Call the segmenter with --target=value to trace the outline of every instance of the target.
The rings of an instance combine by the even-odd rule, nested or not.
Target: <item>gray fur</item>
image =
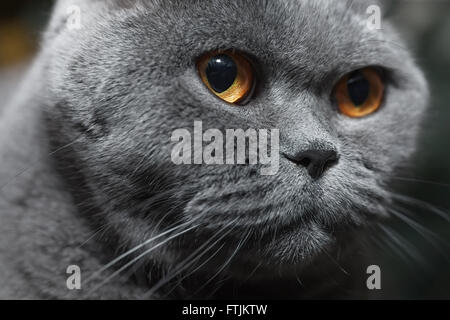
[[[225,263],[248,232],[247,240],[220,275],[210,283],[217,290],[216,281],[227,277],[229,283],[241,283],[254,271],[245,294],[253,297],[284,293],[291,297],[332,295],[332,289],[308,267],[324,260],[329,274],[339,273],[338,267],[322,256],[323,251],[333,254],[341,246],[355,252],[356,234],[377,219],[386,217],[390,199],[386,188],[392,171],[406,164],[413,151],[428,96],[426,81],[399,37],[387,22],[383,20],[383,30],[369,31],[366,27],[365,2],[301,0],[265,1],[115,1],[59,0],[43,41],[43,48],[25,82],[0,118],[0,266],[0,298],[141,298],[156,283],[212,235],[232,230],[206,257],[225,244],[218,253],[176,288],[169,297],[189,297]],[[177,128],[192,128],[194,120],[202,120],[204,128],[279,128],[281,152],[287,153],[303,150],[313,144],[320,148],[333,148],[340,154],[340,162],[317,181],[312,181],[304,170],[281,157],[278,175],[261,177],[252,166],[173,165],[171,159],[170,133]],[[253,58],[259,77],[255,96],[245,107],[232,107],[209,93],[196,74],[195,61],[203,52],[219,49],[235,48],[247,53]],[[389,84],[382,109],[363,119],[350,119],[340,114],[330,97],[334,85],[345,73],[366,66],[377,66],[386,69]],[[91,291],[120,266],[115,265],[77,291],[66,290],[67,265],[80,265],[84,279],[120,254],[177,223],[198,222],[200,226],[152,252],[132,267],[133,276],[125,272],[95,290]],[[68,3],[77,3],[83,10],[81,30],[68,30],[65,26],[65,9]],[[313,279],[310,286],[290,288],[299,274],[302,280]],[[167,285],[152,294],[150,298],[166,297]],[[231,293],[224,289],[215,295],[230,297]]]

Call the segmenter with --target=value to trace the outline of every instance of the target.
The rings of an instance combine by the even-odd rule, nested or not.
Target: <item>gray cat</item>
[[[148,1],[59,0],[56,4],[40,52],[16,96],[0,113],[0,298],[153,298],[248,298],[361,297],[360,289],[365,288],[366,256],[364,241],[377,224],[388,217],[393,194],[387,189],[394,170],[409,163],[427,103],[428,91],[425,79],[391,25],[383,19],[381,31],[368,28],[366,8],[374,1],[281,0],[277,1],[196,1],[192,0]],[[171,133],[178,128],[192,128],[194,121],[202,121],[205,129],[280,129],[280,163],[277,175],[258,175],[258,165],[175,165],[171,160]],[[252,88],[245,93],[245,101],[239,104],[226,102],[220,92],[231,76],[239,75],[239,60],[252,75]],[[68,6],[75,4],[81,9],[81,28],[68,28]],[[69,266],[79,266],[82,288],[70,288],[71,274]],[[206,56],[206,66],[206,85],[198,62]]]

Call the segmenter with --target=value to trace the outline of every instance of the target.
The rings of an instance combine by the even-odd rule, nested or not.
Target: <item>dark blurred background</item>
[[[420,143],[420,149],[416,156],[415,166],[408,172],[396,179],[393,187],[397,191],[433,205],[449,215],[450,203],[450,74],[450,1],[443,0],[423,1],[398,0],[389,2],[388,17],[394,21],[414,52],[418,63],[425,70],[432,92],[431,108]],[[408,207],[409,212],[414,215],[422,227],[437,234],[438,240],[422,229],[423,237],[412,227],[398,221],[393,223],[398,231],[409,243],[403,249],[413,248],[419,252],[419,259],[403,256],[401,250],[382,249],[372,262],[381,266],[382,275],[382,289],[380,293],[383,297],[398,298],[450,298],[450,223],[441,218],[422,202]],[[46,22],[49,17],[52,4],[52,0],[1,0],[0,5],[0,103],[4,103],[14,92],[14,88],[39,46],[39,39]]]
[[[38,48],[40,35],[50,14],[50,10],[53,2],[52,0],[2,0],[0,3],[0,103],[4,103],[13,92],[13,90],[30,60]]]

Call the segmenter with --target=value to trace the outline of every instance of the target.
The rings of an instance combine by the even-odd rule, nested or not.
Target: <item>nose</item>
[[[333,150],[323,150],[312,149],[308,150],[299,152],[293,156],[285,154],[286,158],[293,162],[306,168],[309,175],[315,180],[321,177],[325,172],[327,170],[335,164],[336,164],[339,158],[337,152]]]

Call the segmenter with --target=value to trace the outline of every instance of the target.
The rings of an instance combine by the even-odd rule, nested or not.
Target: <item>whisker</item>
[[[403,214],[398,211],[391,208],[387,210],[389,210],[390,214],[391,213],[396,217],[404,222],[419,233],[425,239],[433,243],[434,244],[436,244],[433,240],[427,237],[427,235],[432,237],[443,242],[448,245],[448,244],[435,233],[432,231],[427,229],[412,219]]]
[[[192,226],[169,237],[165,240],[145,251],[141,254],[136,257],[120,268],[109,276],[97,286],[93,289],[88,292],[88,296],[89,295],[100,288],[102,286],[116,276],[133,264],[152,251],[163,245],[168,242],[193,229],[199,226],[199,224],[195,224],[197,225]],[[111,265],[111,263],[110,262],[107,266]],[[94,278],[91,275],[90,279]],[[117,262],[117,259],[113,260]],[[105,268],[106,267],[101,268],[104,270]],[[140,247],[142,247],[141,244]]]
[[[449,243],[440,237],[440,236],[424,227],[412,219],[397,211],[392,209],[388,209],[392,214],[418,233],[436,249],[441,255],[443,257],[447,260],[449,260],[449,255],[442,250],[441,244],[447,247],[449,246]]]
[[[106,223],[100,227],[94,232],[82,243],[77,247],[79,249],[86,245],[86,244],[94,238],[100,233],[104,232],[109,228],[111,227],[111,223]]]
[[[213,276],[200,287],[194,294],[194,296],[204,288],[214,279],[228,266],[237,253],[242,247],[248,239],[250,236],[251,232],[249,231],[243,239],[241,239],[235,249],[231,255]]]
[[[300,279],[299,275],[296,273],[295,274],[297,283],[299,284],[302,289],[304,285],[303,284],[301,280]]]
[[[400,248],[390,241],[384,236],[380,237],[376,237],[378,238],[373,237],[371,240],[384,252],[386,248],[381,242],[382,242],[388,246],[391,251],[395,254],[395,257],[399,257],[406,263],[412,260],[411,259],[411,258],[403,252],[403,248]]]
[[[425,267],[429,267],[429,264],[426,263],[424,258],[417,249],[410,244],[407,240],[398,233],[391,229],[386,226],[380,225],[379,224],[379,228],[387,234],[390,238],[399,248],[403,249],[405,253],[409,256],[416,262],[420,265],[424,266]]]
[[[242,282],[242,284],[248,281],[257,271],[261,266],[263,262],[261,260],[249,274]]]
[[[155,229],[158,230],[164,220],[170,215],[178,209],[179,209],[185,205],[185,203],[181,202],[169,210],[168,211],[159,221],[155,226]]]
[[[412,204],[428,210],[434,213],[440,217],[448,222],[450,222],[450,215],[446,212],[427,202],[404,195],[397,194],[395,193],[391,193],[391,196],[395,199],[399,201],[403,201],[403,203],[410,205]]]
[[[324,247],[321,251],[324,252],[327,257],[346,275],[349,275],[349,273],[334,259],[328,252]]]
[[[432,181],[421,179],[404,177],[396,176],[390,176],[389,178],[391,179],[409,182],[420,183],[421,183],[438,186],[449,188],[450,188],[450,184],[441,182]]]
[[[42,158],[38,160],[33,162],[28,165],[28,166],[17,173],[3,185],[0,187],[0,191],[1,191],[12,182],[24,174],[28,171],[34,166],[42,162]],[[80,134],[79,136],[69,143],[60,147],[49,153],[48,152],[48,156],[52,156],[70,146],[76,142],[81,136]]]
[[[112,266],[124,258],[131,254],[135,252],[149,243],[160,238],[169,233],[184,227],[185,226],[190,224],[190,222],[185,222],[184,224],[178,225],[163,232],[154,237],[151,238],[136,246],[124,253],[119,256],[104,266],[89,277],[84,281],[88,282],[92,279],[98,276],[104,271]]]
[[[151,296],[153,294],[164,285],[181,273],[187,269],[192,265],[204,255],[212,248],[234,230],[235,226],[231,225],[238,220],[236,219],[226,225],[225,228],[232,226],[229,230],[223,234],[216,240],[205,250],[201,254],[197,256],[196,255],[213,240],[217,236],[221,234],[218,232],[216,233],[210,238],[200,247],[192,253],[186,258],[178,264],[173,273],[169,276],[167,276],[158,281],[149,291],[144,294],[144,299]]]
[[[166,296],[170,296],[171,293],[180,285],[181,285],[182,281],[199,270],[210,261],[222,250],[225,245],[225,243],[224,243],[214,252],[203,262],[194,269],[184,276],[178,280],[175,286],[170,290],[166,293]],[[201,258],[201,255],[200,257],[196,257],[188,266],[188,267]],[[207,252],[215,246],[213,245],[207,249],[206,248],[205,253]]]

